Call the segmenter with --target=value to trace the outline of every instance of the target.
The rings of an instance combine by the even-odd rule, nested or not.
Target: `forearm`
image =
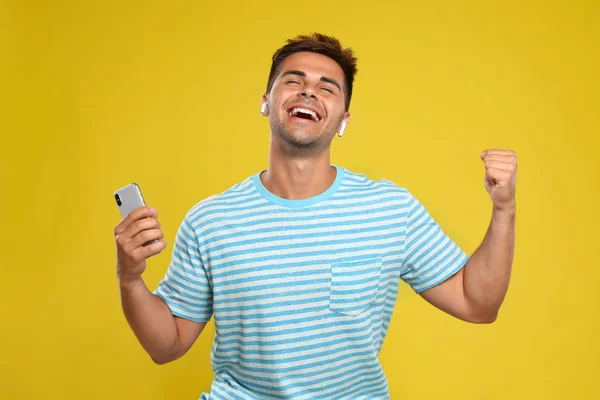
[[[141,277],[130,281],[120,281],[121,304],[125,316],[131,328],[143,347],[155,362],[162,363],[170,361],[176,357],[179,340],[176,322],[167,305],[158,297],[151,293]]]
[[[481,245],[470,258],[465,267],[463,284],[465,297],[477,319],[494,320],[505,297],[508,288],[511,272],[514,250],[515,220],[515,209],[514,204],[510,207],[503,210],[494,208],[490,224]]]

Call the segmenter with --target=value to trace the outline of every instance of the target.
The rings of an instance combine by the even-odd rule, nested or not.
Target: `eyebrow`
[[[296,70],[288,70],[282,74],[282,78],[283,77],[287,75],[294,75],[302,77],[306,77],[306,73],[302,71]],[[343,90],[342,89],[339,83],[335,80],[334,79],[323,76],[319,80],[325,82],[332,84],[337,87],[341,92]]]

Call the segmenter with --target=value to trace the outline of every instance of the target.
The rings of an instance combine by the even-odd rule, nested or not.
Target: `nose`
[[[303,87],[299,92],[299,96],[306,98],[316,99],[317,98],[316,95],[315,90],[309,87]]]

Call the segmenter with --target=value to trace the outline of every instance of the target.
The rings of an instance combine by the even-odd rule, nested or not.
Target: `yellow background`
[[[598,1],[444,1],[398,2],[309,1],[189,2],[188,3],[95,1],[3,1],[0,12],[1,123],[1,278],[0,399],[196,399],[211,383],[209,352],[214,328],[211,324],[185,358],[164,366],[154,365],[133,336],[121,312],[116,278],[113,228],[120,218],[111,193],[130,182],[138,182],[148,203],[156,207],[170,245],[183,215],[199,200],[222,191],[268,165],[269,122],[259,115],[260,97],[265,88],[272,52],[289,37],[316,30],[335,35],[357,52],[359,62],[349,126],[343,139],[334,139],[332,162],[376,179],[386,178],[408,188],[423,202],[447,233],[470,254],[479,244],[490,219],[491,204],[483,184],[482,150],[494,147],[515,149],[519,154],[517,239],[512,283],[496,324],[480,326],[460,322],[434,309],[402,283],[392,324],[381,354],[393,399],[587,399],[600,398],[598,197],[600,8]],[[150,260],[145,280],[153,290],[171,259],[169,251]]]

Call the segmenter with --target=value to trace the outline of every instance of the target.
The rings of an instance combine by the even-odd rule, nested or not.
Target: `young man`
[[[486,170],[485,185],[493,203],[492,221],[480,247],[470,258],[449,238],[410,192],[386,180],[377,181],[330,164],[330,144],[336,133],[341,134],[350,119],[349,108],[356,62],[351,49],[343,49],[336,39],[318,34],[296,37],[275,53],[266,92],[262,97],[261,112],[271,123],[270,163],[267,170],[250,177],[221,194],[202,200],[187,213],[178,231],[168,272],[152,294],[141,278],[147,258],[166,249],[164,240],[145,247],[141,244],[163,237],[154,208],[146,207],[135,210],[114,228],[118,253],[118,271],[124,313],[141,344],[157,364],[173,361],[185,354],[213,315],[217,329],[211,356],[215,376],[210,393],[202,394],[203,399],[262,399],[266,398],[339,399],[349,398],[384,399],[389,397],[387,382],[377,357],[387,331],[401,278],[432,305],[460,319],[475,323],[493,323],[508,288],[514,244],[516,154],[512,151],[486,150],[481,155]]]

